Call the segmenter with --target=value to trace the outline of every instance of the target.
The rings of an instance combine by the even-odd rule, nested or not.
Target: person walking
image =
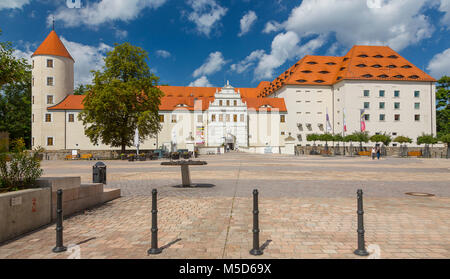
[[[376,147],[374,146],[371,151],[371,156],[373,161],[375,159],[376,151]]]
[[[378,146],[376,150],[377,159],[379,160],[381,155],[381,150],[379,146]]]

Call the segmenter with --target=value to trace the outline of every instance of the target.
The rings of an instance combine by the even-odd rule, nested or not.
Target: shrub
[[[425,144],[436,144],[438,142],[436,138],[431,135],[427,134],[422,134],[421,136],[417,137],[417,143],[418,145]]]
[[[40,167],[40,157],[41,149],[35,150],[34,152],[30,153],[25,150],[25,145],[23,139],[20,139],[13,141],[13,151],[10,155],[4,154],[0,154],[0,191],[15,191],[34,187],[36,179],[42,175],[43,171]]]
[[[401,136],[397,136],[393,141],[401,144],[404,143],[412,143],[412,139],[411,139],[407,137]]]

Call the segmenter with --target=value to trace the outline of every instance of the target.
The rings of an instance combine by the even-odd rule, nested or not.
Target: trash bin
[[[97,162],[93,167],[93,183],[101,183],[106,184],[106,165],[102,162]]]

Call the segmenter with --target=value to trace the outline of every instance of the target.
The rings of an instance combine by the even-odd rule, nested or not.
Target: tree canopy
[[[87,86],[88,92],[84,100],[84,108],[79,116],[85,127],[85,133],[95,145],[101,143],[115,147],[121,147],[122,152],[133,143],[135,131],[137,127],[141,141],[148,137],[156,134],[160,129],[158,112],[161,98],[163,94],[157,87],[159,78],[152,74],[147,64],[148,54],[142,49],[127,43],[123,44],[115,44],[114,50],[108,52],[105,61],[105,66],[100,71],[93,71],[94,76],[92,85]]]
[[[450,134],[450,76],[443,76],[438,81],[436,95],[436,119],[437,133],[439,137],[446,134]]]
[[[404,143],[412,143],[412,139],[408,137],[402,136],[397,136],[393,141],[401,144]]]
[[[27,72],[29,69],[27,61],[24,59],[20,59],[16,58],[13,54],[14,50],[11,42],[0,42],[0,89],[3,85],[17,81],[24,80],[27,76]],[[0,36],[2,32],[0,28]]]
[[[418,145],[425,144],[435,144],[439,141],[436,138],[431,135],[427,134],[422,134],[421,136],[417,137],[417,143]]]

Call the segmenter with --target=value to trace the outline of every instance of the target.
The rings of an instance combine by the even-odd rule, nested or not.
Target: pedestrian
[[[374,146],[371,151],[372,160],[376,159],[375,158],[376,153],[376,149],[375,146]]]
[[[376,150],[377,159],[379,160],[380,159],[381,151],[379,145]]]

